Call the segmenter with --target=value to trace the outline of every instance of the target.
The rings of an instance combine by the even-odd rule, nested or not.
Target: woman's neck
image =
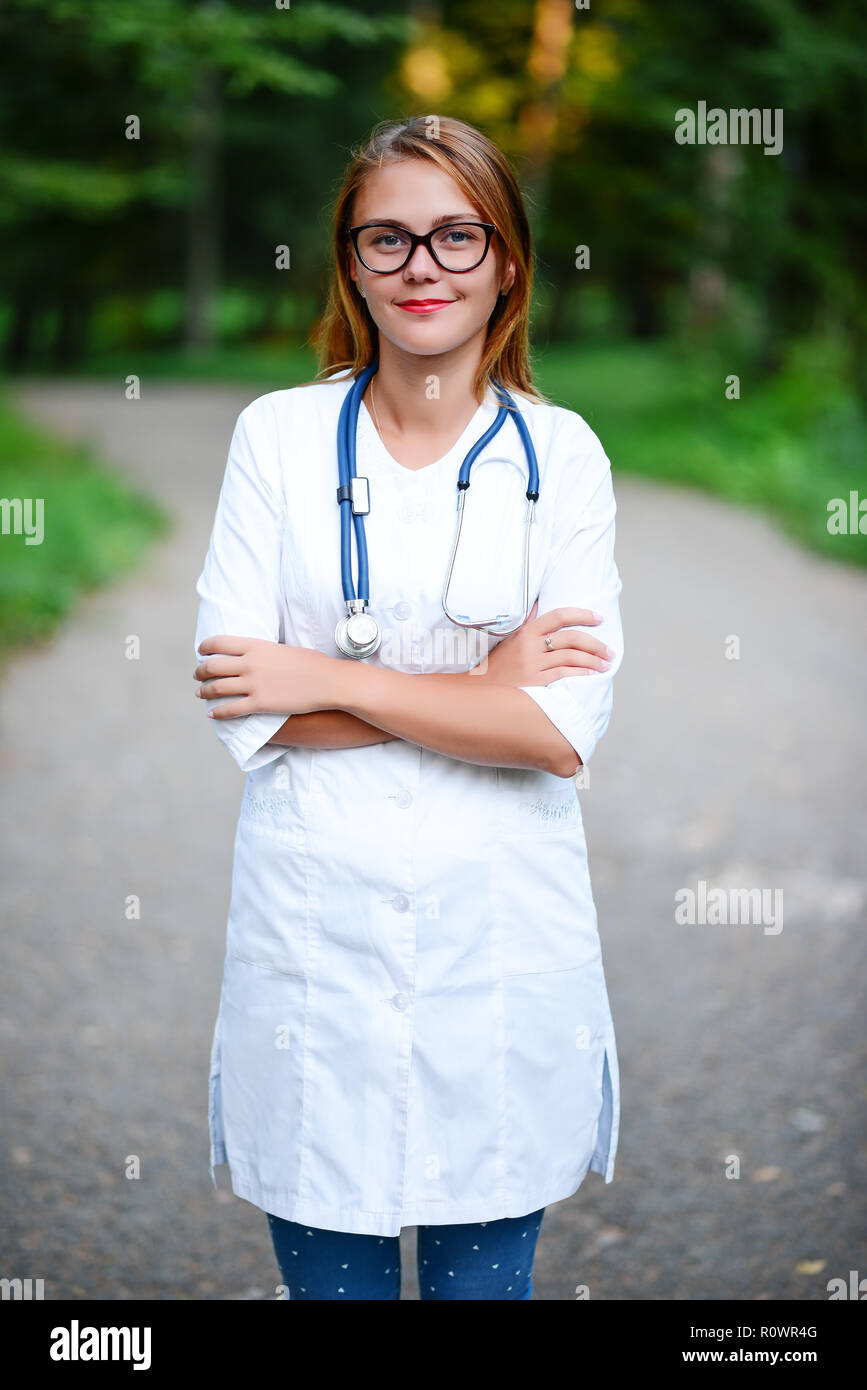
[[[393,440],[442,439],[451,436],[458,438],[481,403],[472,391],[481,360],[483,343],[475,339],[443,355],[422,356],[403,352],[381,338],[378,370],[365,392],[364,400],[384,435],[389,435]]]

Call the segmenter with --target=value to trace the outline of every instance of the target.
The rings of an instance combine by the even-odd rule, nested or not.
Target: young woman
[[[416,1224],[421,1299],[530,1299],[534,1250],[545,1207],[574,1193],[590,1168],[612,1180],[619,1122],[619,1072],[574,776],[606,730],[623,647],[614,556],[615,505],[609,463],[595,434],[575,412],[548,403],[532,386],[527,343],[533,257],[527,218],[510,164],[482,133],[456,120],[430,117],[379,126],[348,167],[334,214],[334,282],[319,337],[322,366],[316,382],[259,397],[241,413],[234,433],[199,593],[195,676],[221,739],[247,777],[237,831],[225,966],[210,1069],[211,1165],[229,1162],[233,1192],[264,1210],[291,1299],[399,1299],[401,1229]],[[338,502],[338,427],[345,398],[372,365],[357,416],[357,476],[368,479],[369,614],[379,622],[382,642],[369,656],[348,660],[334,635],[348,611],[340,509],[365,506],[360,493]],[[474,462],[446,613],[442,595],[455,532],[458,475],[464,458],[499,416],[504,388],[529,430],[539,469],[536,490],[512,409]],[[527,604],[522,576],[526,533],[530,535]]]

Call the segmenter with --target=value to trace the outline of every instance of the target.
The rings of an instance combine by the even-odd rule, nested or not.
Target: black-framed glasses
[[[486,257],[496,225],[484,222],[460,221],[439,226],[423,235],[417,235],[402,227],[385,223],[370,223],[350,228],[349,232],[356,252],[365,268],[374,273],[389,274],[403,269],[419,244],[423,244],[438,265],[449,272],[463,273],[477,268]]]

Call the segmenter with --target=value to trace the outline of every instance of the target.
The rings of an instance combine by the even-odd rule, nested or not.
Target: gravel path
[[[865,1267],[864,1052],[867,782],[864,778],[867,575],[798,551],[761,519],[713,499],[616,475],[626,657],[615,691],[615,712],[582,799],[622,1076],[622,1128],[614,1183],[591,1173],[577,1194],[547,1210],[536,1259],[536,1298],[570,1300],[582,1284],[594,1299],[826,1299],[826,1280]],[[2,1201],[2,1277],[45,1278],[45,1298],[252,1299],[271,1297],[279,1280],[263,1213],[231,1194],[225,1167],[214,1192],[207,1169],[207,1063],[219,993],[234,830],[244,779],[216,739],[191,691],[198,578],[234,419],[256,390],[146,384],[142,402],[125,402],[121,386],[27,382],[12,397],[33,417],[66,437],[80,436],[171,506],[176,527],[129,580],[83,601],[55,642],[12,662],[0,694],[0,902],[4,931]],[[725,889],[783,889],[784,925],[677,925],[674,894],[701,881]],[[417,1298],[413,1228],[403,1232],[404,1298]],[[128,634],[141,638],[141,660],[124,659]],[[140,898],[140,919],[126,919],[128,895]],[[141,1158],[141,1178],[124,1176],[131,1154]],[[740,638],[740,659],[725,659],[729,636]],[[726,1177],[730,1155],[740,1159],[740,1178]]]

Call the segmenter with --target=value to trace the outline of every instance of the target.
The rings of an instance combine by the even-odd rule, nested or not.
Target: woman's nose
[[[425,275],[429,277],[438,278],[440,269],[427,247],[419,243],[403,270],[410,271],[416,275]]]

